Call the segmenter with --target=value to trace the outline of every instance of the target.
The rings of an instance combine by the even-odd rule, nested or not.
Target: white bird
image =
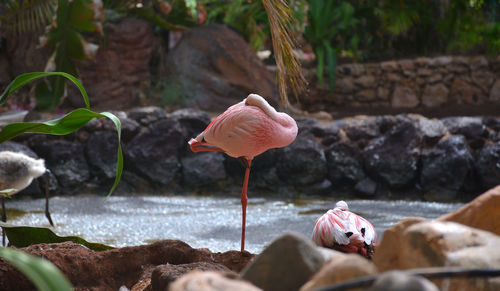
[[[317,245],[330,248],[349,253],[358,253],[367,258],[371,258],[378,241],[375,229],[371,223],[362,217],[350,212],[347,203],[343,201],[336,202],[335,209],[331,209],[317,220],[313,232],[312,239]]]
[[[43,159],[35,159],[24,154],[10,151],[0,151],[0,190],[13,189],[6,194],[11,195],[16,194],[30,185],[32,180],[39,177],[49,170],[45,168],[45,163]],[[53,225],[49,210],[48,187],[48,181],[47,179],[46,192],[46,201],[45,214],[50,224]],[[7,218],[4,199],[5,199],[4,195],[1,195],[2,213],[2,221],[6,222]],[[3,245],[5,245],[5,236],[3,233]]]

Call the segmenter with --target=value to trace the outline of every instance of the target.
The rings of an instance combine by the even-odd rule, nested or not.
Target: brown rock
[[[361,87],[362,88],[373,88],[376,84],[376,78],[371,75],[364,75],[354,80],[355,84]]]
[[[443,56],[439,57],[432,59],[432,64],[436,66],[447,66],[452,63],[453,59],[452,57],[448,56]]]
[[[399,291],[403,290],[420,291],[438,291],[437,286],[430,281],[420,276],[409,275],[403,272],[399,271],[391,271],[385,273],[381,275],[367,291]]]
[[[350,77],[345,77],[341,78],[336,78],[335,83],[335,88],[339,93],[346,94],[350,94],[354,92],[354,88],[355,88],[353,79]]]
[[[450,100],[462,104],[483,104],[486,98],[485,94],[483,94],[479,88],[467,82],[461,78],[457,77],[454,80],[451,86],[450,95],[454,100]]]
[[[390,61],[381,62],[380,65],[381,69],[385,71],[395,71],[399,70],[399,65],[396,61],[392,60]]]
[[[165,75],[168,84],[178,87],[177,94],[180,98],[184,98],[185,104],[207,111],[217,112],[224,111],[228,107],[246,98],[249,93],[258,93],[276,106],[278,94],[275,84],[275,78],[258,58],[244,39],[233,30],[223,25],[211,24],[195,28],[184,34],[182,38],[175,48],[168,53],[166,63],[167,71]]]
[[[388,88],[381,86],[380,85],[377,89],[377,98],[378,98],[382,100],[387,100],[389,99],[390,91]]]
[[[228,268],[223,265],[217,263],[207,262],[199,262],[195,263],[175,265],[170,264],[160,265],[155,268],[154,269],[151,276],[151,283],[153,291],[168,291],[169,285],[177,279],[193,270],[206,271],[232,272]],[[234,275],[237,274],[233,271]]]
[[[372,101],[376,99],[376,93],[374,89],[366,89],[358,92],[357,92],[355,96],[356,100],[363,101]]]
[[[225,259],[220,258],[227,253],[218,253],[214,254],[205,249],[193,249],[184,242],[173,240],[165,240],[148,245],[115,249],[106,251],[96,252],[72,242],[33,245],[22,249],[34,255],[43,257],[54,263],[72,283],[76,290],[117,290],[122,286],[130,287],[136,285],[138,289],[140,285],[148,285],[148,276],[152,271],[153,266],[167,264],[187,264],[197,262],[222,263],[232,261],[230,265],[225,266],[230,268],[248,262],[252,256],[248,253],[242,253],[237,264],[235,253],[230,253]],[[30,282],[13,267],[0,259],[0,290],[35,290]],[[141,280],[143,284],[136,283]]]
[[[387,229],[384,233],[383,239],[378,246],[373,258],[373,263],[375,264],[379,271],[385,271],[390,270],[395,268],[392,266],[398,266],[402,265],[401,258],[399,254],[402,252],[400,243],[403,232],[409,227],[415,224],[426,221],[424,218],[416,217],[411,217],[403,219],[396,224]]]
[[[209,271],[207,272],[193,271],[181,277],[172,284],[169,290],[172,291],[232,291],[236,290],[240,291],[256,291],[263,290],[247,282],[237,278],[236,276]]]
[[[372,262],[356,254],[344,254],[341,256],[335,257],[324,264],[320,270],[305,284],[300,289],[300,291],[311,291],[337,283],[359,277],[373,275],[377,273],[377,269]]]
[[[422,97],[422,104],[427,107],[437,107],[439,106],[447,103],[449,91],[446,86],[440,83],[439,84],[433,85],[427,85],[424,90]]]
[[[486,92],[488,92],[490,88],[495,80],[495,75],[489,71],[482,69],[477,69],[479,70],[472,71],[471,75],[473,83],[480,87],[480,89]]]
[[[472,227],[492,232],[500,236],[500,186],[498,186],[484,193],[454,212],[444,215],[437,219],[439,221],[450,221],[460,223]]]
[[[116,23],[107,23],[105,27],[106,43],[100,47],[94,60],[87,60],[77,64],[82,81],[88,93],[92,107],[102,109],[127,109],[140,104],[140,95],[144,94],[143,90],[149,85],[149,63],[157,44],[157,40],[149,23],[143,20],[129,18]],[[83,101],[79,93],[68,95],[69,102],[74,106],[82,106]]]
[[[397,242],[399,246],[391,251],[391,255],[397,259],[390,260],[395,264],[385,263],[385,266],[380,266],[382,255],[377,252],[378,259],[373,261],[379,269],[407,269],[433,267],[443,267],[500,268],[500,237],[488,232],[453,222],[432,221],[414,224],[402,232]],[[449,290],[497,290],[500,286],[500,281],[493,279],[474,278],[476,279],[452,279],[432,280],[439,286],[445,286]],[[392,243],[385,237],[377,251],[389,248]]]
[[[500,100],[500,79],[497,79],[492,88],[491,89],[490,93],[489,100],[493,102],[499,102]]]
[[[442,80],[443,78],[442,74],[438,73],[434,73],[432,74],[428,77],[426,78],[426,82],[431,84],[436,83]]]
[[[419,104],[419,100],[415,92],[412,88],[405,86],[401,86],[399,85],[394,89],[391,102],[391,106],[394,108],[411,108],[415,107]]]

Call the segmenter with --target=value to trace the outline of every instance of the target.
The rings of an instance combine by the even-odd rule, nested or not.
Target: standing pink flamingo
[[[367,258],[371,258],[378,241],[375,229],[372,224],[365,219],[349,211],[346,201],[338,201],[333,209],[329,210],[317,220],[313,231],[312,238],[317,245],[326,247],[349,253],[358,253]]]
[[[242,211],[242,224],[241,251],[244,251],[246,222],[247,190],[251,163],[254,157],[272,148],[278,148],[287,146],[295,140],[298,130],[297,125],[294,119],[285,113],[278,112],[262,97],[256,94],[250,94],[245,100],[230,107],[223,113],[217,117],[208,125],[206,129],[195,138],[189,141],[190,148],[194,152],[209,151],[216,151],[223,152],[232,157],[240,159],[244,164],[246,169],[241,197]]]

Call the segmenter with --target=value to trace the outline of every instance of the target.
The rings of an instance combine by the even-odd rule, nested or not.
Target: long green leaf
[[[3,247],[0,250],[0,256],[17,268],[32,281],[38,290],[49,291],[69,291],[73,290],[70,282],[56,266],[49,261],[26,253],[22,251]]]
[[[123,157],[121,145],[121,122],[116,116],[109,112],[97,113],[87,109],[81,108],[73,111],[60,118],[43,122],[26,122],[12,123],[5,126],[0,132],[0,143],[7,141],[23,133],[40,133],[56,135],[65,135],[73,132],[82,127],[94,118],[106,117],[112,120],[116,127],[118,135],[118,149],[117,160],[116,177],[113,185],[107,196],[112,195],[112,193],[119,183],[123,169]]]
[[[94,251],[102,251],[112,249],[114,249],[114,247],[98,243],[92,243],[87,241],[82,238],[75,236],[66,236],[64,237],[56,235],[51,229],[42,227],[18,226],[11,225],[1,222],[0,224],[9,240],[10,245],[20,248],[29,246],[34,244],[47,243],[57,243],[71,241],[85,246]]]
[[[62,76],[67,78],[73,82],[79,89],[84,99],[87,109],[89,109],[90,105],[88,96],[83,86],[79,80],[73,76],[67,73],[61,72],[32,72],[28,73],[22,74],[18,76],[9,84],[5,90],[0,96],[0,105],[3,105],[5,103],[7,96],[18,90],[21,87],[35,80],[43,77],[52,76]]]

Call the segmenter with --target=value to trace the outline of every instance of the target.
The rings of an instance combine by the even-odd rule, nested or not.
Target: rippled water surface
[[[50,199],[51,214],[56,226],[53,230],[59,235],[79,235],[88,241],[108,244],[119,247],[145,244],[164,239],[179,239],[196,248],[206,247],[213,251],[239,250],[240,246],[241,226],[241,207],[239,197],[160,196],[121,197],[113,196],[107,199],[103,197],[86,195],[71,197],[54,197]],[[310,237],[316,219],[335,204],[335,200],[282,200],[259,198],[250,198],[247,213],[246,249],[251,252],[258,253],[277,236],[287,231],[295,231]],[[380,236],[391,225],[408,216],[418,216],[432,219],[456,209],[463,204],[422,202],[353,200],[348,202],[350,210],[370,220]],[[25,200],[15,197],[11,200],[6,201],[9,217],[8,223],[18,225],[41,226],[49,227],[48,223],[43,213],[45,199]]]

